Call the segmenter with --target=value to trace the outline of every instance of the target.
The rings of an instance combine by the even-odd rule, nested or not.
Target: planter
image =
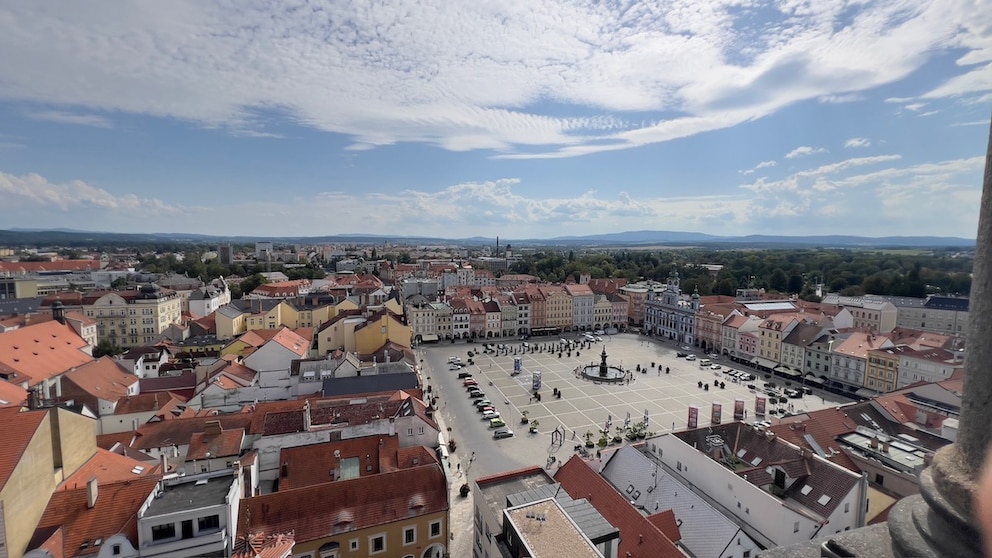
[[[592,448],[596,445],[591,441],[587,441],[585,444],[585,447],[588,448]]]

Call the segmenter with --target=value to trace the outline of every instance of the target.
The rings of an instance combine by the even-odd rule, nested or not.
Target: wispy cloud
[[[849,139],[845,142],[845,148],[857,148],[870,147],[871,143],[869,139],[860,137],[857,137]]]
[[[778,163],[774,160],[769,160],[767,161],[763,161],[751,168],[740,171],[739,172],[744,175],[748,175],[752,174],[758,170],[768,168],[775,167]]]
[[[659,143],[756,120],[803,101],[858,102],[867,91],[905,79],[941,52],[961,50],[960,73],[925,96],[949,96],[989,89],[987,24],[967,0],[916,3],[888,0],[867,3],[821,2],[813,6],[769,5],[757,10],[727,0],[676,0],[620,6],[613,2],[453,3],[436,0],[379,3],[372,7],[346,2],[317,2],[290,9],[280,3],[258,2],[233,6],[207,0],[84,5],[68,1],[49,11],[36,3],[7,3],[0,7],[0,53],[0,98],[56,106],[167,117],[243,134],[253,129],[258,111],[276,109],[293,123],[348,136],[354,149],[414,142],[454,151],[489,150],[505,158],[570,157]],[[35,116],[64,123],[105,127],[113,124],[104,116],[45,110]],[[550,102],[562,109],[548,115],[539,107]]]
[[[787,159],[792,159],[822,153],[829,151],[825,148],[821,147],[799,146],[788,153],[784,157]]]
[[[34,120],[53,122],[55,123],[86,126],[102,128],[113,128],[113,122],[102,116],[90,114],[83,114],[54,110],[40,111],[28,112],[26,116]]]
[[[116,194],[77,179],[66,183],[54,183],[37,174],[15,175],[0,171],[0,193],[4,200],[4,208],[0,213],[0,218],[13,220],[23,208],[54,210],[62,212],[85,211],[114,211],[143,213],[147,211],[161,212],[163,214],[179,214],[189,209],[181,206],[168,204],[157,198],[144,198],[132,193]]]

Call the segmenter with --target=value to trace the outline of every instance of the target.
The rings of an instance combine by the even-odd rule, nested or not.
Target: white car
[[[722,366],[718,364],[712,364],[710,367],[711,370],[721,370],[722,368]]]
[[[685,357],[687,361],[692,361],[696,360],[696,356],[692,354],[690,354]]]
[[[482,414],[482,419],[485,420],[489,420],[500,417],[500,413],[498,411],[492,410],[494,411],[487,411]]]
[[[599,336],[604,335],[605,335],[605,330],[599,329],[601,330],[598,330],[594,331],[594,334]]]

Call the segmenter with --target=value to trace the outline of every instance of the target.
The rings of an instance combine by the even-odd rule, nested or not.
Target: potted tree
[[[521,412],[521,424],[527,424],[529,421],[527,417],[529,413],[529,411],[525,410]]]
[[[530,433],[534,434],[538,433],[538,431],[539,421],[535,419],[530,422],[529,431]]]
[[[590,448],[594,447],[594,443],[592,440],[593,433],[591,431],[587,431],[584,436],[585,438],[585,446],[586,448]]]
[[[612,439],[612,443],[617,444],[622,443],[623,439],[622,437],[623,433],[623,428],[619,426],[615,427],[616,432]]]

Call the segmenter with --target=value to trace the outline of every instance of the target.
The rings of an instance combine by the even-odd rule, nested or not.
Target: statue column
[[[969,327],[965,375],[958,435],[956,442],[936,452],[932,464],[919,475],[921,494],[901,499],[889,514],[888,521],[894,555],[902,557],[982,556],[981,535],[973,513],[973,500],[978,496],[976,486],[992,434],[992,312],[992,127],[990,137],[987,150],[971,291],[969,303]]]

